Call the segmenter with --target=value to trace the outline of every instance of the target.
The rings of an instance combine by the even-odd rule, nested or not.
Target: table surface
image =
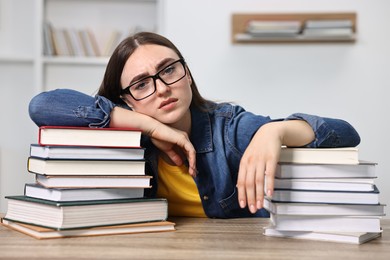
[[[38,240],[31,237],[4,227],[0,225],[0,259],[122,259],[270,259],[372,259],[390,259],[390,219],[382,220],[382,227],[384,231],[382,237],[361,245],[270,237],[262,236],[262,228],[267,225],[268,219],[251,218],[237,219],[180,218],[169,219],[176,223],[176,232],[167,232],[121,235]]]

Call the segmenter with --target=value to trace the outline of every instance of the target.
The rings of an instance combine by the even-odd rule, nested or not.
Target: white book
[[[36,144],[30,144],[30,156],[35,157],[49,159],[82,159],[115,160],[140,160],[144,158],[145,148],[123,148],[99,147],[77,146],[43,146]]]
[[[358,152],[358,148],[354,147],[336,148],[294,148],[282,147],[279,162],[296,163],[326,164],[359,164]]]
[[[282,215],[270,213],[270,227],[276,230],[285,231],[302,231],[325,232],[381,232],[380,221],[381,217],[377,216],[319,216],[297,215]]]
[[[305,190],[311,190],[334,191],[373,191],[375,184],[367,182],[368,183],[362,182],[354,182],[354,178],[344,179],[341,181],[333,180],[331,181],[327,179],[284,179],[274,178],[274,189],[282,189]]]
[[[382,231],[373,233],[361,232],[337,232],[331,233],[321,232],[299,231],[281,231],[268,227],[266,227],[263,234],[266,236],[275,237],[280,237],[297,239],[316,240],[320,241],[333,242],[355,244],[362,244],[372,240],[381,236]]]
[[[49,200],[54,201],[77,201],[100,200],[121,199],[138,198],[142,198],[144,195],[144,188],[81,188],[77,189],[73,188],[46,188],[38,184],[34,183],[25,183],[24,195],[30,197]]]
[[[360,164],[320,164],[308,163],[304,164],[286,163],[279,163],[276,170],[275,177],[280,178],[335,178],[376,178],[376,167],[377,163],[364,161],[360,161]]]
[[[264,208],[270,212],[274,214],[285,215],[322,215],[345,216],[385,216],[385,204],[375,204],[371,205],[361,204],[339,204],[317,203],[286,203],[273,201],[266,198],[264,201]]]
[[[352,20],[348,19],[327,19],[325,20],[307,20],[305,23],[305,28],[345,28],[352,27],[353,25]]]

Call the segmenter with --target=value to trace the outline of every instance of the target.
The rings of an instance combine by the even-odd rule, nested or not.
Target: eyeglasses
[[[145,99],[152,95],[156,92],[156,80],[159,79],[165,84],[168,85],[174,84],[182,79],[186,76],[185,61],[182,59],[180,59],[168,65],[156,73],[155,75],[146,77],[138,81],[131,84],[127,87],[121,91],[121,95],[125,94],[129,94],[137,101]]]

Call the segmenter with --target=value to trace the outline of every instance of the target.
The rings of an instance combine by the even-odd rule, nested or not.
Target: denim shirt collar
[[[191,130],[190,139],[197,153],[203,153],[210,152],[214,150],[212,139],[212,129],[210,117],[209,112],[205,111],[202,111],[195,107],[191,106],[190,110],[192,119],[191,118],[192,125]]]

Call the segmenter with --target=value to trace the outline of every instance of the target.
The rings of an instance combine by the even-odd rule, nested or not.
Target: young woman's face
[[[192,98],[192,92],[190,88],[192,81],[188,71],[186,71],[186,75],[181,79],[173,84],[167,85],[159,79],[155,79],[156,88],[156,92],[148,97],[137,101],[130,94],[125,94],[123,97],[126,102],[134,111],[148,115],[163,123],[172,125],[179,122],[184,116],[189,114],[189,108]],[[160,71],[180,58],[172,49],[158,45],[140,45],[129,58],[126,63],[122,72],[121,79],[121,85],[123,89],[136,82],[148,76],[153,76]],[[161,78],[174,71],[169,67],[160,74]],[[137,85],[133,91],[142,90],[145,84]],[[180,62],[175,64],[181,66]]]

